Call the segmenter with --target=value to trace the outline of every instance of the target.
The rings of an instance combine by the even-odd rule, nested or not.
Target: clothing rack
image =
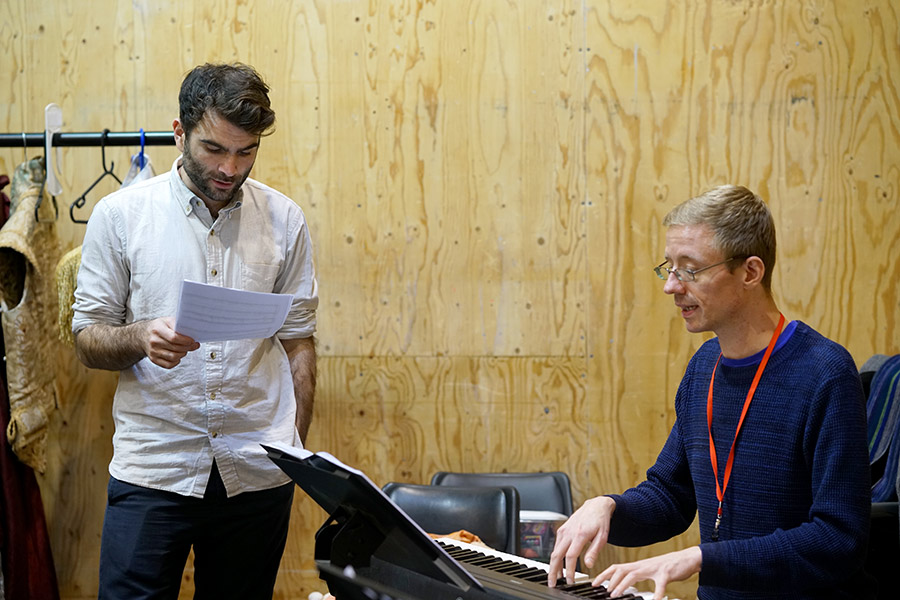
[[[175,145],[174,131],[151,131],[113,132],[105,130],[100,132],[53,132],[50,147],[100,147],[104,150],[109,146],[148,146]],[[46,148],[46,132],[34,133],[0,133],[0,147],[21,148],[35,147]],[[70,216],[73,222],[86,223],[86,221],[78,219],[74,216],[74,208],[81,208],[85,202],[85,193],[70,205]],[[35,220],[39,221],[38,213],[43,199],[45,178],[34,210]],[[113,173],[106,168],[105,151],[102,158],[104,171],[100,178]],[[56,218],[58,218],[58,208],[55,195],[51,195]],[[99,179],[87,190],[92,189]]]
[[[57,132],[52,135],[52,147],[103,146],[141,146],[141,131],[132,132],[106,132],[105,141],[103,132]],[[27,133],[0,133],[0,147],[45,147],[45,132]],[[169,131],[147,131],[143,133],[143,143],[147,146],[156,146],[175,145],[173,131]]]

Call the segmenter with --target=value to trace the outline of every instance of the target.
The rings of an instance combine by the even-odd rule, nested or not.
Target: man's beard
[[[243,183],[249,175],[250,169],[243,173],[239,173],[230,178],[226,178],[220,174],[216,174],[210,171],[206,171],[203,165],[193,159],[190,149],[189,141],[184,146],[182,166],[186,174],[193,183],[202,193],[208,199],[223,206],[231,202],[237,195]],[[229,190],[223,190],[213,187],[210,182],[211,179],[233,182],[234,186]]]

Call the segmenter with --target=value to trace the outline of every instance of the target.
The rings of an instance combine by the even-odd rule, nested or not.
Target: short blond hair
[[[757,256],[762,260],[765,268],[762,284],[767,291],[771,291],[771,281],[776,258],[776,235],[774,221],[768,207],[762,199],[747,188],[736,185],[723,185],[683,202],[671,210],[663,220],[663,226],[690,225],[708,225],[714,233],[714,244],[727,257],[742,257]]]

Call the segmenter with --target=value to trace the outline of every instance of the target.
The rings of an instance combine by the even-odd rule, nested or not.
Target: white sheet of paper
[[[314,454],[343,469],[361,476],[370,481],[368,477],[361,471],[347,465],[328,452],[320,451],[314,453],[304,448],[300,448],[280,442],[273,442],[264,444],[270,447],[279,450],[287,455],[291,456],[298,459],[305,459]],[[377,488],[374,483],[371,484]]]
[[[267,442],[264,445],[280,451],[287,455],[297,459],[305,459],[314,454],[313,452],[301,447],[292,446],[292,445],[277,441]]]
[[[268,338],[275,334],[284,323],[290,308],[292,296],[287,294],[276,294],[245,291],[215,286],[189,281],[183,281],[176,316],[176,332],[192,337],[195,341],[203,342],[261,338]]]

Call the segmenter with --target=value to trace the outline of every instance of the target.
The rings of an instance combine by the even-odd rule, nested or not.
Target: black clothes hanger
[[[87,223],[87,220],[82,220],[75,217],[74,212],[75,207],[82,208],[86,202],[86,195],[102,180],[108,175],[111,176],[121,185],[121,180],[116,176],[112,170],[114,167],[114,162],[111,162],[109,168],[107,168],[105,158],[105,149],[106,139],[109,129],[103,129],[101,136],[101,152],[103,171],[99,177],[89,186],[85,192],[74,201],[70,206],[70,217],[73,222],[78,223]]]

